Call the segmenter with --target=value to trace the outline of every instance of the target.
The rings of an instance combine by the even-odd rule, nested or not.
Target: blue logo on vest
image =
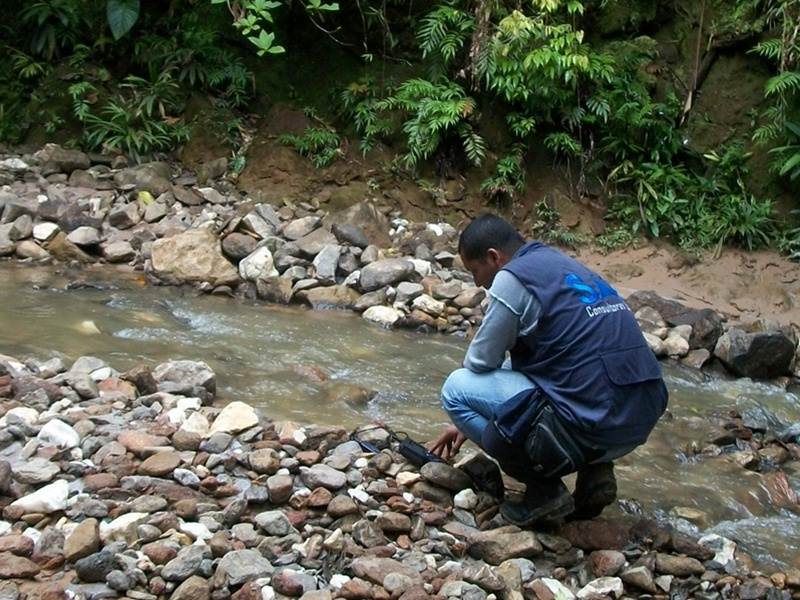
[[[620,298],[616,290],[601,278],[597,276],[592,276],[592,281],[588,282],[584,281],[581,277],[573,273],[571,273],[565,276],[565,283],[573,290],[578,293],[578,298],[585,306],[586,312],[590,318],[601,315],[613,313],[626,310],[630,310],[626,303]],[[618,301],[611,304],[605,304],[597,307],[593,306],[599,302],[610,297],[615,297]]]
[[[618,296],[617,291],[602,279],[594,275],[592,282],[585,282],[581,277],[573,273],[569,273],[565,278],[566,284],[574,290],[579,293],[579,300],[585,304],[593,304],[609,296]]]

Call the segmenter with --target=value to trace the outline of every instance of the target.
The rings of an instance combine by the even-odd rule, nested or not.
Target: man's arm
[[[500,368],[505,360],[506,354],[516,343],[518,336],[530,334],[536,327],[541,309],[539,302],[519,281],[516,277],[505,271],[499,271],[489,292],[491,300],[483,321],[469,347],[463,363],[464,367],[474,372],[485,372]]]

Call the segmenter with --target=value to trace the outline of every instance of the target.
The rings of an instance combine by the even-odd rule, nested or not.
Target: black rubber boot
[[[504,518],[512,524],[522,527],[528,527],[536,525],[550,525],[571,514],[574,510],[574,500],[561,480],[537,480],[528,482],[522,503],[506,501],[501,504],[500,511]]]
[[[612,462],[589,465],[578,471],[575,490],[573,495],[575,510],[569,519],[576,520],[587,520],[599,516],[605,507],[613,503],[617,496],[617,485]]]

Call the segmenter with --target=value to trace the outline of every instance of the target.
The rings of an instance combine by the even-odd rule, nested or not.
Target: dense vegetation
[[[276,60],[290,60],[297,47],[333,48],[359,68],[344,68],[324,95],[324,113],[309,105],[312,127],[280,138],[321,168],[340,158],[344,137],[357,137],[364,154],[383,142],[396,148],[395,171],[417,177],[424,168],[441,177],[477,169],[486,173],[480,188],[488,204],[510,204],[522,198],[532,149],[544,149],[570,180],[574,197],[600,196],[607,201],[609,226],[600,243],[624,244],[638,236],[667,237],[688,249],[736,244],[749,248],[775,244],[793,256],[800,257],[800,232],[776,217],[771,199],[755,195],[748,182],[752,150],[767,149],[772,163],[771,191],[791,195],[800,178],[800,0],[703,0],[699,3],[574,0],[453,0],[435,3],[365,0],[352,3],[258,0],[172,0],[168,7],[154,0],[43,0],[28,3],[6,3],[0,10],[7,45],[0,58],[0,140],[19,143],[38,128],[48,137],[74,131],[71,142],[90,149],[121,152],[138,161],[174,149],[190,136],[187,107],[198,92],[210,98],[216,126],[234,149],[234,169],[242,169],[245,159],[241,136],[244,116],[267,97],[303,98],[303,92],[278,79],[260,76]],[[773,73],[764,85],[762,102],[752,113],[752,128],[702,152],[687,142],[686,126],[714,57],[731,48],[760,57]],[[657,22],[677,13],[687,30],[682,37],[687,59],[682,69],[665,69],[654,34]],[[544,203],[542,207],[551,237],[570,241]]]

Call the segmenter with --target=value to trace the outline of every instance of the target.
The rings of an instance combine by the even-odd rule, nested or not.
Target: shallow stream
[[[241,303],[224,297],[200,296],[184,289],[147,287],[127,271],[108,269],[71,272],[0,262],[0,354],[46,359],[58,352],[67,361],[87,354],[101,357],[118,370],[180,358],[206,361],[217,373],[219,401],[242,400],[257,406],[273,419],[354,427],[378,418],[422,440],[435,435],[448,420],[438,406],[438,390],[449,372],[459,366],[466,344],[463,340],[434,335],[384,331],[351,314]],[[671,395],[669,412],[644,446],[617,463],[620,494],[628,511],[640,508],[667,520],[676,506],[702,511],[693,518],[706,530],[737,540],[763,567],[771,568],[800,567],[800,516],[781,507],[780,491],[770,478],[743,469],[727,457],[688,459],[685,451],[693,443],[703,445],[713,427],[708,416],[735,409],[776,429],[800,420],[800,399],[774,386],[708,377],[674,367],[665,368]],[[800,493],[800,462],[786,464],[791,488]],[[695,534],[699,531],[689,521],[677,520],[678,525]],[[363,387],[378,392],[367,402]],[[74,286],[75,282],[92,283],[92,287]]]

